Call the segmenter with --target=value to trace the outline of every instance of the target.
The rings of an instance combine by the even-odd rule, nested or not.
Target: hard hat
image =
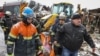
[[[58,15],[61,16],[66,17],[65,13],[63,12],[62,12]]]
[[[22,13],[22,15],[28,18],[33,18],[34,17],[34,13],[32,9],[29,7],[25,7]]]
[[[10,11],[6,11],[5,14],[10,15],[11,15],[11,12]]]
[[[63,12],[62,11],[59,15],[59,19],[65,19],[66,17],[65,13]]]

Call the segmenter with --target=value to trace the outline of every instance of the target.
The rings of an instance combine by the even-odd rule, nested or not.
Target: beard
[[[26,25],[30,25],[32,23],[28,23],[27,20],[28,19],[23,19],[23,21]]]
[[[27,22],[27,18],[24,16],[22,16],[22,21],[26,24],[24,25],[29,25],[32,24]]]

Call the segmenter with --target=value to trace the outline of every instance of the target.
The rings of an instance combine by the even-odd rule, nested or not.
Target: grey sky
[[[74,6],[75,11],[77,7],[77,4],[81,4],[82,9],[83,8],[86,8],[91,9],[100,8],[100,0],[35,0],[35,1],[45,5],[50,6],[54,3],[63,2],[68,2],[73,4]],[[8,2],[17,1],[19,0],[1,0],[0,3],[1,6],[5,1]],[[28,0],[26,1],[31,1],[29,0]]]

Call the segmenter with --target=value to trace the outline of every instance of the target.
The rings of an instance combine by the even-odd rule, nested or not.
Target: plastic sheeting
[[[0,56],[5,56],[6,54],[6,48],[4,36],[4,33],[1,27],[0,28]]]

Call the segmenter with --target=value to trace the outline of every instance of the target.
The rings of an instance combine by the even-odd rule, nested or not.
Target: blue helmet
[[[28,18],[33,17],[34,17],[34,13],[32,9],[29,7],[25,7],[22,13],[22,15]]]

